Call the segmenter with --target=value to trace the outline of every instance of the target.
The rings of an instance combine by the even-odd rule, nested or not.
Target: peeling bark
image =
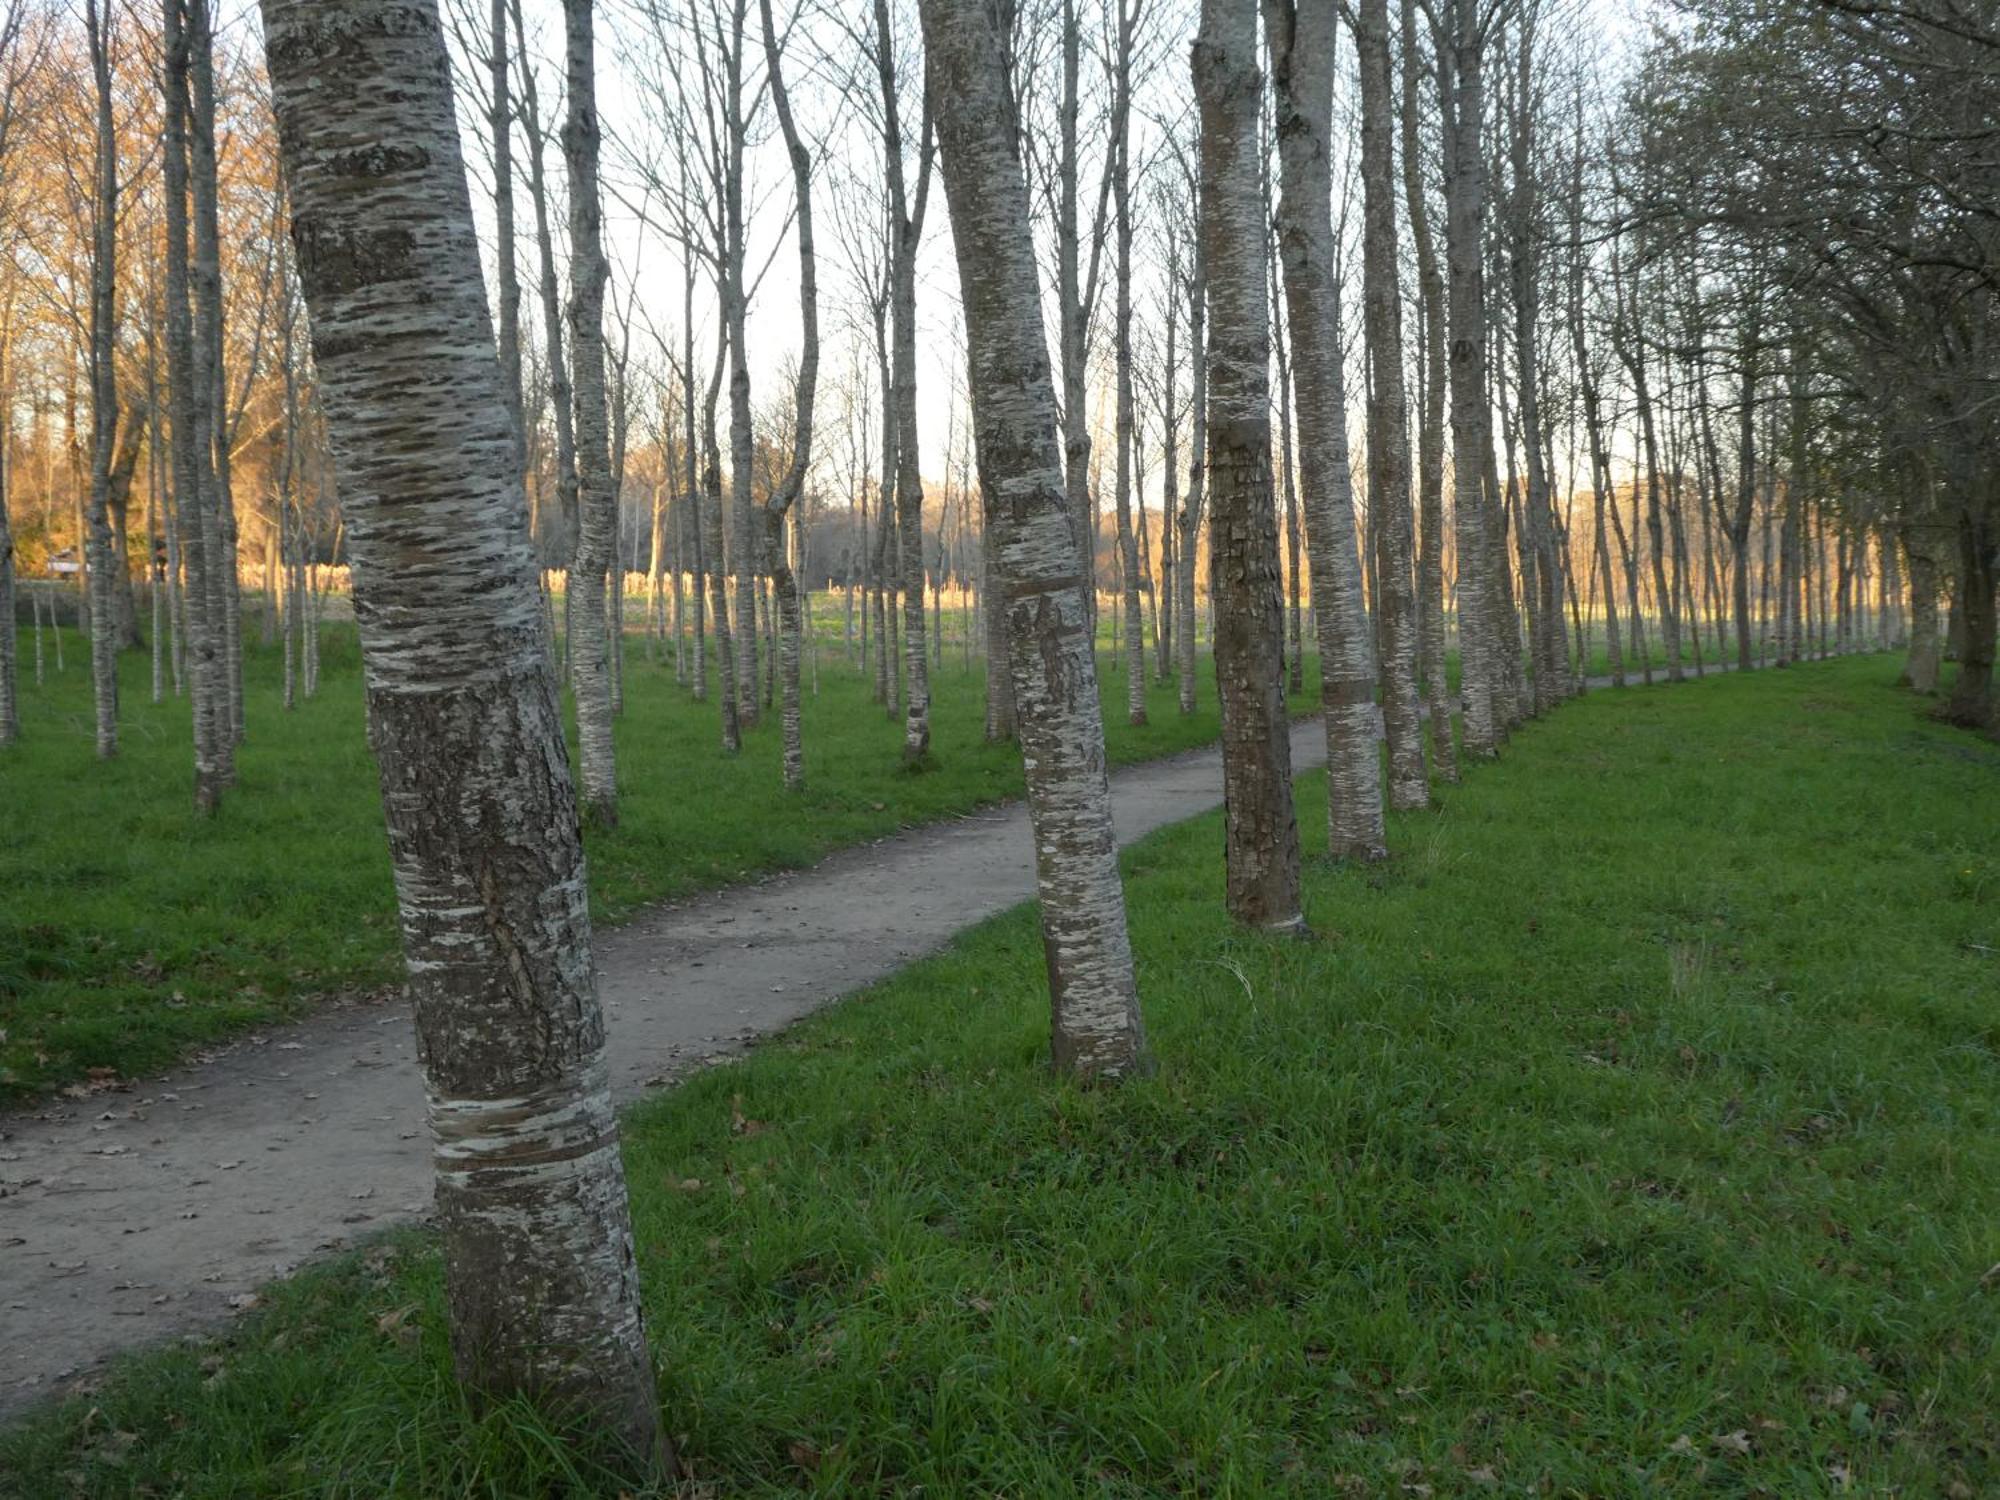
[[[1361,89],[1364,210],[1363,260],[1365,331],[1370,354],[1371,386],[1368,408],[1369,504],[1376,518],[1378,609],[1382,714],[1388,747],[1390,804],[1399,810],[1428,806],[1429,798],[1416,678],[1417,624],[1412,570],[1413,550],[1407,397],[1405,391],[1393,165],[1394,106],[1389,53],[1386,0],[1361,0],[1355,19]]]
[[[1256,64],[1257,0],[1205,0],[1191,62],[1201,125],[1200,219],[1209,289],[1207,470],[1211,493],[1210,586],[1215,615],[1214,654],[1222,714],[1227,908],[1237,921],[1265,931],[1302,931],[1299,840],[1291,784],[1289,723],[1282,678],[1283,625],[1273,477],[1269,390],[1270,338],[1258,130],[1262,81]]]
[[[1328,848],[1334,860],[1374,860],[1387,856],[1377,729],[1374,654],[1357,545],[1340,340],[1336,253],[1331,215],[1332,101],[1338,31],[1333,0],[1264,0],[1273,71],[1282,192],[1277,213],[1278,241],[1290,313],[1308,554],[1328,768]]]
[[[485,1401],[521,1394],[548,1407],[583,1411],[637,1455],[663,1467],[668,1458],[640,1314],[636,1266],[603,1053],[604,1031],[593,978],[583,853],[529,540],[523,479],[498,372],[438,15],[430,0],[268,0],[263,9],[280,143],[293,201],[293,234],[348,527],[373,748],[378,759],[433,1138],[453,1352],[460,1377]]]
[[[1058,439],[1055,404],[1013,100],[987,0],[921,0],[931,91],[939,103],[938,134],[966,318],[969,371],[985,517],[997,584],[992,607],[1004,608],[1036,853],[1037,885],[1052,1004],[1052,1056],[1056,1069],[1088,1079],[1118,1079],[1150,1068],[1138,1002],[1113,830],[1095,660]]]

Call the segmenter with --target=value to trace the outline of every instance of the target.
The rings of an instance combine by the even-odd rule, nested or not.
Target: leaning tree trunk
[[[1346,420],[1333,228],[1330,213],[1333,84],[1338,31],[1333,0],[1265,0],[1273,64],[1282,193],[1277,213],[1278,240],[1290,313],[1307,545],[1327,753],[1329,854],[1336,860],[1373,860],[1387,856],[1376,720],[1374,658],[1356,536]]]
[[[1416,673],[1417,622],[1412,573],[1412,533],[1407,401],[1405,392],[1393,168],[1394,100],[1389,54],[1386,0],[1362,0],[1356,18],[1362,105],[1363,248],[1365,329],[1372,377],[1368,408],[1369,502],[1376,515],[1378,601],[1383,719],[1388,746],[1390,803],[1397,809],[1423,808],[1429,801]]]
[[[1203,0],[1200,30],[1192,48],[1192,70],[1201,123],[1200,231],[1205,246],[1211,323],[1207,352],[1209,405],[1207,465],[1211,495],[1210,569],[1216,671],[1222,712],[1227,909],[1238,922],[1269,931],[1302,931],[1299,840],[1292,792],[1289,724],[1282,677],[1282,618],[1269,407],[1270,339],[1258,131],[1262,83],[1256,61],[1257,0]]]
[[[571,292],[567,308],[574,392],[578,511],[577,542],[569,576],[571,670],[577,721],[583,810],[590,822],[615,828],[618,816],[613,720],[612,664],[605,595],[607,574],[622,588],[622,562],[617,556],[615,477],[611,465],[602,308],[608,271],[602,246],[600,197],[598,187],[599,132],[595,102],[592,0],[564,0],[567,112],[562,138],[568,178]]]
[[[969,373],[986,521],[998,583],[992,607],[1005,610],[1036,854],[1038,891],[1052,1005],[1052,1054],[1056,1068],[1088,1078],[1118,1078],[1148,1067],[1116,852],[1096,669],[1065,483],[1025,182],[1001,49],[985,0],[921,0],[930,87],[939,104],[939,140],[966,318]]]
[[[460,1377],[487,1401],[523,1395],[552,1407],[578,1408],[649,1461],[667,1461],[647,1344],[593,974],[584,857],[529,541],[525,495],[493,343],[438,14],[429,0],[267,0],[267,55],[303,286],[352,548],[354,598],[433,1136],[453,1350]]]

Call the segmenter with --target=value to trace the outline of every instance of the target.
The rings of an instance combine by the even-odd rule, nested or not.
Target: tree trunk
[[[767,505],[764,544],[780,615],[782,753],[784,786],[795,791],[804,786],[800,690],[800,664],[802,621],[800,586],[786,550],[785,521],[794,511],[809,471],[819,356],[816,263],[811,185],[811,160],[792,113],[770,0],[759,0],[768,80],[792,172],[795,201],[794,227],[800,267],[801,350],[794,392],[794,427],[790,464]]]
[[[612,666],[606,600],[607,575],[615,587],[622,585],[622,563],[617,554],[615,479],[611,469],[602,306],[608,270],[602,247],[598,170],[599,136],[595,97],[592,0],[564,0],[567,116],[563,130],[570,240],[570,294],[567,311],[574,388],[578,515],[577,543],[568,578],[571,626],[570,658],[577,720],[582,804],[586,820],[609,829],[618,822],[617,784],[613,730]]]
[[[999,39],[984,0],[922,0],[922,16],[965,314],[981,483],[998,584],[994,602],[1004,601],[1036,853],[1037,883],[1052,1005],[1052,1055],[1056,1069],[1087,1078],[1115,1079],[1149,1068],[1116,855],[1096,672],[1060,455],[1026,188]]]
[[[543,326],[543,349],[555,437],[555,481],[559,515],[555,565],[565,570],[571,569],[579,522],[579,482],[576,468],[573,397],[562,331],[562,315],[545,164],[545,140],[539,115],[539,94],[525,36],[520,0],[508,0],[514,30],[515,54],[521,73],[523,122],[528,140],[529,183],[538,253],[538,284]],[[542,562],[541,539],[533,535],[539,572]],[[565,616],[570,615],[569,583],[565,582]],[[567,662],[568,642],[565,636],[563,660]]]
[[[1142,579],[1134,530],[1132,500],[1135,435],[1131,332],[1132,235],[1129,157],[1132,52],[1138,0],[1117,0],[1112,116],[1112,192],[1114,209],[1115,311],[1113,323],[1116,410],[1115,507],[1120,564],[1128,722],[1139,727],[1147,722],[1144,630],[1140,589]]]
[[[707,392],[704,414],[704,465],[702,493],[697,498],[702,510],[704,564],[710,589],[710,614],[715,645],[722,750],[732,756],[741,749],[741,727],[736,677],[737,661],[733,648],[724,547],[724,500],[716,410],[723,375],[727,338],[718,340],[717,357]]]
[[[1464,752],[1475,759],[1497,755],[1501,733],[1498,680],[1503,671],[1494,612],[1489,515],[1481,487],[1491,448],[1486,367],[1487,324],[1482,266],[1486,189],[1482,134],[1484,109],[1483,38],[1471,0],[1453,0],[1437,48],[1446,186],[1446,265],[1448,293],[1449,372]]]
[[[1426,725],[1432,776],[1446,783],[1458,781],[1457,756],[1452,727],[1453,701],[1448,676],[1444,575],[1443,457],[1448,371],[1444,282],[1432,233],[1429,206],[1422,180],[1419,130],[1420,72],[1415,0],[1401,0],[1402,50],[1401,146],[1403,183],[1418,281],[1423,380],[1418,449],[1418,535],[1417,590],[1419,675],[1428,713]]]
[[[1910,626],[1906,661],[1900,681],[1914,691],[1927,695],[1935,693],[1938,685],[1943,646],[1938,607],[1939,575],[1927,541],[1912,546],[1913,537],[1906,537],[1910,599]]]
[[[1198,677],[1196,596],[1199,543],[1207,496],[1207,284],[1206,253],[1198,228],[1191,251],[1191,268],[1186,290],[1189,321],[1190,409],[1191,432],[1187,497],[1174,519],[1178,531],[1179,581],[1177,637],[1179,645],[1179,710],[1184,716],[1196,713]]]
[[[1371,376],[1368,410],[1369,505],[1380,521],[1376,531],[1382,713],[1388,748],[1390,804],[1399,810],[1428,806],[1429,797],[1416,678],[1417,624],[1412,572],[1413,541],[1410,508],[1410,469],[1400,301],[1393,152],[1395,111],[1389,50],[1386,0],[1361,0],[1355,20],[1361,89],[1364,208],[1364,310]]]
[[[1954,589],[1954,612],[1961,629],[1957,677],[1940,715],[1950,723],[1991,733],[2000,729],[2000,720],[1996,720],[1993,680],[1996,640],[1996,564],[2000,564],[2000,551],[1988,510],[1968,494],[1957,508],[1957,576]],[[1964,476],[1968,487],[1974,482],[1968,465]]]
[[[220,258],[219,201],[211,0],[188,0],[190,182],[193,234],[192,288],[194,304],[196,398],[205,408],[202,523],[208,551],[206,575],[210,629],[216,643],[213,758],[223,786],[235,781],[235,746],[243,739],[242,658],[237,532],[230,477],[230,447],[225,399],[224,306]]]
[[[195,811],[205,815],[217,809],[230,778],[218,751],[218,722],[225,740],[228,711],[210,582],[212,528],[208,523],[211,405],[198,375],[192,305],[188,192],[189,43],[183,27],[182,0],[163,0],[163,166],[166,243],[163,301],[165,314],[176,520],[184,579],[182,595],[192,694]]]
[[[548,1407],[576,1409],[662,1470],[669,1460],[640,1313],[637,1272],[604,1058],[604,1026],[594,987],[584,860],[526,525],[526,502],[492,339],[440,25],[430,0],[269,0],[264,9],[267,52],[299,261],[352,546],[355,604],[433,1135],[453,1353],[460,1376],[485,1401],[524,1395]],[[452,401],[412,399],[444,390]]]
[[[113,452],[119,418],[115,361],[117,341],[116,258],[119,183],[116,140],[112,110],[112,75],[109,55],[111,16],[93,0],[85,0],[85,21],[95,92],[93,227],[90,277],[89,348],[92,455],[88,515],[87,563],[96,754],[109,759],[118,753],[118,651],[121,633],[118,617],[116,579],[127,568],[124,556],[115,548],[109,510]]]
[[[14,744],[19,738],[18,681],[18,624],[16,616],[15,549],[9,511],[9,489],[12,477],[8,444],[0,441],[0,746]],[[11,334],[12,306],[7,311],[7,327],[0,335],[0,389],[5,389],[6,367],[11,361]]]
[[[895,575],[902,589],[903,662],[905,675],[904,760],[911,765],[923,761],[930,745],[930,695],[924,607],[923,492],[918,450],[916,406],[916,259],[927,198],[931,156],[928,111],[918,139],[917,181],[913,191],[907,188],[894,45],[886,0],[875,0],[876,58],[883,108],[882,123],[888,193],[892,327],[890,400],[894,401],[895,461],[893,470],[885,470],[885,489],[893,478],[899,566]]]
[[[1307,544],[1328,768],[1328,848],[1335,860],[1375,860],[1386,856],[1372,642],[1358,554],[1347,433],[1334,234],[1330,211],[1333,85],[1338,32],[1332,0],[1265,0],[1271,50],[1282,192],[1277,213],[1278,241],[1290,314]]]
[[[1283,626],[1271,447],[1269,385],[1270,338],[1259,158],[1261,78],[1256,63],[1256,0],[1203,0],[1200,29],[1191,54],[1201,127],[1200,231],[1204,241],[1212,324],[1208,345],[1208,473],[1211,492],[1210,589],[1215,611],[1214,655],[1222,710],[1228,910],[1237,921],[1265,931],[1302,931],[1299,841],[1292,794],[1289,724],[1282,679]]]

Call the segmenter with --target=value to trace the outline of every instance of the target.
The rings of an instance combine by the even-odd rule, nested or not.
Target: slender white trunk
[[[1061,460],[1026,188],[1000,43],[984,0],[921,0],[931,88],[940,105],[939,138],[967,325],[970,379],[988,531],[1005,611],[1036,854],[1038,892],[1052,1003],[1052,1054],[1056,1068],[1087,1078],[1117,1078],[1148,1068],[1116,853],[1097,679]]]
[[[88,585],[96,754],[109,759],[118,753],[118,578],[127,564],[114,542],[109,506],[113,450],[119,418],[115,358],[117,341],[116,260],[119,185],[110,57],[111,15],[94,0],[85,0],[85,20],[95,91],[95,143],[89,346],[92,454],[88,517]]]
[[[603,250],[598,179],[599,132],[595,102],[592,0],[564,0],[567,114],[562,136],[567,169],[571,291],[567,308],[574,389],[578,512],[577,543],[568,579],[571,628],[570,660],[577,719],[583,809],[588,819],[609,828],[618,820],[611,648],[605,587],[622,587],[622,566],[617,556],[615,475],[612,471],[603,328],[603,302],[608,269]]]
[[[1333,84],[1338,33],[1334,0],[1267,0],[1266,13],[1273,67],[1282,191],[1277,216],[1278,242],[1290,312],[1307,542],[1327,753],[1329,854],[1336,860],[1375,860],[1386,855],[1372,640],[1357,546],[1340,339],[1336,251],[1330,210]]]

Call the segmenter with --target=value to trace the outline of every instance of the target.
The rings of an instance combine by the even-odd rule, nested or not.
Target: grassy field
[[[239,755],[239,784],[213,822],[193,818],[187,700],[150,703],[148,660],[134,653],[122,663],[122,755],[106,765],[93,759],[87,646],[70,634],[66,670],[37,687],[24,633],[20,744],[0,752],[0,1105],[83,1079],[95,1068],[130,1076],[163,1067],[202,1043],[297,1012],[315,996],[386,987],[400,974],[394,904],[376,777],[363,732],[358,650],[350,627],[325,632],[320,695],[287,714],[280,705],[280,654],[255,648],[246,660],[248,740]],[[1019,750],[983,743],[983,675],[952,650],[934,678],[933,758],[921,772],[902,768],[900,721],[891,721],[834,641],[821,650],[820,691],[803,706],[808,785],[801,796],[783,792],[776,714],[748,733],[740,758],[721,755],[715,706],[694,704],[636,640],[628,649],[626,712],[617,724],[622,826],[587,838],[595,914],[613,922],[640,904],[816,861],[830,850],[1020,793]],[[1218,726],[1212,682],[1203,681],[1199,714],[1181,717],[1172,685],[1149,688],[1149,726],[1135,730],[1125,721],[1123,676],[1106,676],[1108,752],[1115,765],[1166,755],[1214,740]]]
[[[1245,937],[1222,919],[1216,816],[1158,834],[1128,854],[1129,894],[1157,1078],[1087,1093],[1049,1079],[1040,947],[1027,909],[630,1115],[626,1149],[663,1396],[699,1495],[1990,1495],[2000,1491],[1994,1364],[2000,1252],[2000,748],[1926,722],[1877,657],[1587,700],[1529,728],[1431,813],[1395,816],[1387,867],[1310,871],[1311,944]],[[522,1412],[467,1416],[448,1383],[434,1250],[410,1232],[281,1286],[226,1340],[142,1357],[94,1393],[0,1438],[0,1467],[23,1495],[620,1496],[614,1470],[575,1470]],[[1310,849],[1323,829],[1318,777],[1300,807]]]

